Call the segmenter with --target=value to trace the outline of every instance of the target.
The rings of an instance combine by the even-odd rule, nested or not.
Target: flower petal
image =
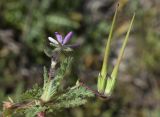
[[[57,32],[55,32],[56,37],[58,41],[58,42],[62,44],[63,39],[62,41],[62,35],[61,35]]]
[[[58,44],[58,42],[54,39],[52,37],[48,37],[48,39],[51,43]]]
[[[62,45],[66,44],[71,38],[73,34],[73,32],[69,32],[65,37],[63,41]]]

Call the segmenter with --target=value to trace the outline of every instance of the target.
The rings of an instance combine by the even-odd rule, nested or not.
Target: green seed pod
[[[104,93],[105,89],[106,81],[106,76],[108,67],[107,63],[108,65],[108,59],[110,50],[110,46],[112,37],[113,31],[114,26],[117,14],[117,10],[119,9],[116,9],[115,13],[113,18],[111,27],[108,39],[106,46],[105,51],[103,62],[102,68],[100,73],[98,77],[98,85],[97,83],[98,92],[103,93]]]
[[[120,54],[119,54],[117,62],[112,72],[111,77],[112,78],[108,78],[107,81],[105,90],[104,94],[107,96],[110,96],[115,86],[116,81],[118,74],[119,67],[124,53],[125,48],[129,38],[129,36],[134,19],[135,15],[136,14],[134,14],[131,21],[129,28],[125,37],[122,47],[120,51]]]

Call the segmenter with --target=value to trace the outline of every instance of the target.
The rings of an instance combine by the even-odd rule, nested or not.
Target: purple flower
[[[66,45],[72,37],[73,36],[73,32],[70,31],[63,39],[62,35],[57,32],[55,32],[56,39],[52,38],[53,37],[48,37],[49,40],[51,45],[57,47],[62,49],[60,50],[68,51],[72,51],[72,48],[78,47],[80,44],[78,44]]]
[[[69,32],[64,38],[64,40],[62,36],[62,35],[57,32],[55,32],[56,39],[52,38],[53,37],[48,37],[49,41],[54,44],[58,45],[59,43],[62,47],[63,46],[72,38],[73,32]]]

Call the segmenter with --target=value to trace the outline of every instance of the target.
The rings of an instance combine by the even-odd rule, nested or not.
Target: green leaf
[[[54,79],[51,80],[47,82],[47,83],[44,88],[43,93],[41,97],[41,99],[45,102],[49,101],[50,100],[52,96],[56,94],[59,88],[61,82],[64,77],[65,74],[67,70],[68,70],[71,63],[72,59],[73,58],[69,57],[67,58],[62,62],[60,67],[57,71]]]
[[[33,107],[26,109],[24,113],[26,114],[26,117],[36,117],[37,113],[45,110],[46,108],[45,107],[37,106],[33,106]]]
[[[32,89],[27,90],[26,92],[21,95],[21,101],[22,101],[25,100],[23,101],[30,99],[39,99],[39,97],[40,97],[42,93],[42,89],[36,84],[35,84]]]
[[[87,98],[92,97],[95,95],[90,91],[86,89],[87,88],[80,86],[76,85],[72,87],[68,89],[67,89],[66,93],[64,93],[58,96],[57,99],[52,100],[55,102],[53,107],[51,108],[56,109],[60,109],[74,107],[85,104],[87,102]]]

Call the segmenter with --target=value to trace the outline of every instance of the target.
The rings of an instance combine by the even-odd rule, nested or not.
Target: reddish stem
[[[91,88],[86,85],[82,82],[80,82],[80,85],[84,87],[88,90],[89,90],[97,96],[101,97],[103,99],[108,99],[110,97],[108,97],[103,94],[98,92],[98,91]]]
[[[45,112],[39,112],[38,114],[37,112],[37,117],[45,117]]]

